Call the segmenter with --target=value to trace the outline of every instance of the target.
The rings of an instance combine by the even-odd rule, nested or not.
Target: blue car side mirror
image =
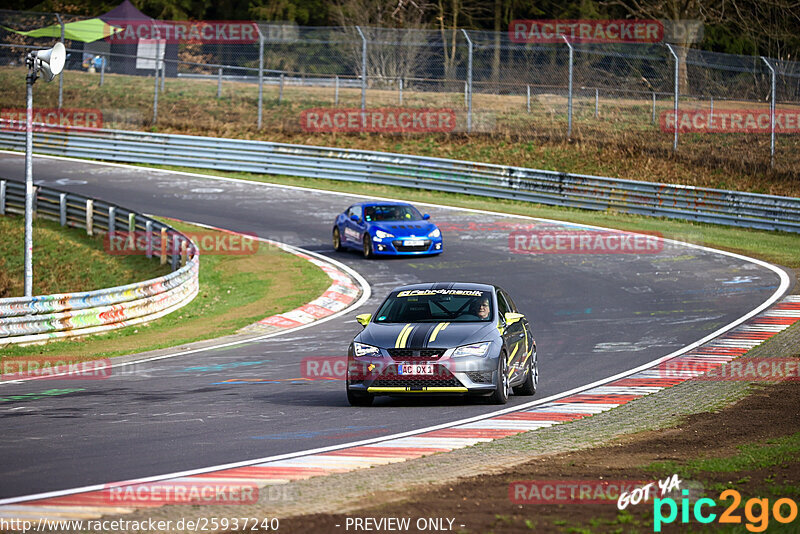
[[[355,222],[359,222],[359,217],[356,215],[352,215],[351,214],[350,219]]]
[[[423,215],[423,220],[427,220],[430,219],[430,215],[426,213],[426,214]]]

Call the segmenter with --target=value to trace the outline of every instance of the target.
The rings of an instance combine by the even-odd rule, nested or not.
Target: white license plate
[[[403,375],[434,375],[434,366],[431,364],[413,364],[411,365],[402,365],[398,366],[398,374]]]
[[[404,243],[405,246],[423,246],[424,244],[424,240],[405,240]]]

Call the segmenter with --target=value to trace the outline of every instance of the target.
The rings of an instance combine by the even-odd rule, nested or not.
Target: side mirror
[[[365,328],[371,319],[371,314],[367,313],[369,314],[361,314],[356,316],[356,321],[360,324]]]
[[[423,214],[423,220],[428,220],[430,219],[430,215],[426,213],[427,214]]]
[[[352,215],[351,214],[350,219],[355,222],[359,222],[359,217],[356,215]]]
[[[507,325],[510,325],[524,318],[524,316],[525,315],[517,313],[509,312],[504,314],[504,318],[506,322]]]

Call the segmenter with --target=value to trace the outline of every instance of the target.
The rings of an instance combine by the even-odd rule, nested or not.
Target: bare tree
[[[343,26],[348,42],[347,55],[352,58],[357,73],[361,75],[361,37],[355,27],[359,25],[367,40],[367,75],[372,85],[380,81],[393,84],[396,80],[409,78],[418,73],[424,74],[424,68],[429,56],[425,32],[420,31],[424,26],[424,18],[429,5],[422,0],[400,0],[397,4],[376,0],[340,0],[332,9],[333,16],[338,23]]]
[[[727,19],[725,9],[727,0],[608,0],[602,4],[609,6],[619,6],[623,8],[634,18],[664,20],[672,23],[673,28],[679,28],[683,30],[672,42],[678,45],[677,51],[679,66],[680,92],[688,93],[689,84],[688,73],[686,62],[688,51],[696,41],[698,27],[684,22],[695,21],[701,24],[717,23]]]

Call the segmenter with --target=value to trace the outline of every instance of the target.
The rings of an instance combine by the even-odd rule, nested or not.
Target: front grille
[[[430,360],[435,360],[440,358],[446,349],[423,349],[401,348],[388,348],[389,355],[396,360],[407,361]]]
[[[425,240],[423,245],[417,246],[404,246],[404,241],[400,240],[395,240],[392,242],[397,252],[419,252],[426,251],[430,248],[431,242],[430,240]]]
[[[413,377],[397,374],[397,367],[393,365],[389,365],[371,385],[373,387],[408,387],[414,389],[420,389],[426,387],[463,387],[460,381],[455,378],[446,367],[439,365],[436,366],[434,375]]]
[[[445,379],[411,379],[403,377],[397,377],[397,379],[393,379],[381,378],[372,383],[371,387],[407,387],[413,389],[418,389],[434,387],[463,387],[461,383],[455,378]]]
[[[475,383],[491,383],[492,379],[492,372],[484,372],[472,371],[470,372],[466,372],[467,376]]]

